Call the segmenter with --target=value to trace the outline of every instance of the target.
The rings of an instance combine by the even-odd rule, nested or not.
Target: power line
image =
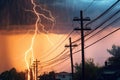
[[[64,57],[66,58],[61,59],[61,61],[57,61],[56,65],[55,63],[46,65],[41,67],[45,68],[44,69],[48,67],[52,67],[57,66],[63,63],[69,59],[69,57]]]
[[[51,53],[58,49],[70,36],[74,31],[73,29],[67,36],[56,48],[50,52],[48,53]],[[73,22],[72,25],[73,27]]]
[[[61,56],[57,59],[50,62],[49,61],[49,60],[44,63],[49,63],[41,67],[47,67],[56,63],[57,62],[59,62],[64,59],[68,57],[69,57],[70,54],[66,55],[63,55]],[[68,51],[63,54],[65,54],[69,53],[69,51]],[[75,49],[74,47],[73,50]],[[43,63],[43,62],[42,61],[42,63]]]
[[[64,52],[68,49],[66,48],[56,56],[53,58],[43,62],[40,63],[42,64],[43,63],[47,63],[52,61],[59,57],[64,55]]]
[[[85,35],[85,37],[89,35],[99,28],[104,24],[107,22],[120,12],[120,10],[119,10],[116,12],[104,21],[93,30],[88,34]],[[80,40],[82,38],[79,38],[79,39],[72,42],[73,43],[74,43]]]
[[[47,63],[50,62],[60,57],[65,55],[64,54],[67,54],[69,51],[66,52],[65,51],[67,50],[67,48],[65,48],[62,52],[59,53],[58,55],[55,56],[55,57],[46,61],[40,63]],[[65,53],[64,53],[65,52]]]
[[[68,50],[67,52],[63,53],[68,55],[64,55],[53,61],[48,64],[47,64],[41,67],[48,67],[52,65],[55,66],[58,64],[62,64],[60,63],[64,62],[68,59],[69,59],[70,54],[68,54],[66,53],[69,53],[69,52]],[[75,49],[74,47],[73,50]]]
[[[113,31],[101,38],[92,43],[84,48],[85,49],[86,49],[92,46],[102,40],[116,32],[120,30],[120,28],[117,28],[117,29]],[[68,59],[69,55],[67,55],[62,58],[57,61],[61,60],[65,60],[69,59],[69,57]],[[81,49],[73,53],[74,54],[79,52],[80,50],[81,52]],[[62,63],[62,62],[61,61],[61,63]],[[52,63],[52,65],[53,65],[53,64]]]
[[[67,58],[68,56],[68,59],[70,54],[66,55],[63,55],[69,53],[69,51],[68,51],[64,53],[62,51],[61,54],[64,54],[57,59],[55,58],[50,60],[53,60],[51,62],[48,60],[44,62],[41,63],[49,63],[41,67],[47,67],[56,63],[56,62],[60,62],[62,60]],[[73,50],[75,49],[74,47]],[[55,59],[55,60],[54,61],[54,59]]]
[[[113,24],[119,20],[120,20],[120,17],[114,20],[114,21],[107,25],[103,28],[94,34],[89,37],[90,38],[88,38],[84,40],[86,41],[98,34],[108,27]]]
[[[85,49],[91,46],[105,38],[119,30],[120,30],[120,28],[117,29],[108,34],[102,38],[96,41],[89,45],[85,47]],[[48,64],[45,66],[49,65],[48,66],[51,64],[53,64],[61,60],[65,59],[70,55],[67,55],[63,57],[56,60],[55,61]],[[79,50],[73,53],[74,54],[78,52],[82,50]],[[67,53],[70,51],[66,52]]]
[[[93,0],[83,11],[85,12],[91,7],[95,0]]]
[[[45,62],[48,63],[47,66],[48,64],[52,64],[57,62],[65,58],[64,58],[66,55],[63,55],[57,59],[55,60],[53,60],[50,62],[48,61]],[[69,53],[69,51],[67,51],[66,53],[63,54]],[[49,63],[48,62],[49,62]]]
[[[60,58],[52,62],[51,62],[48,64],[42,66],[43,68],[48,67],[53,65],[58,64],[62,61],[67,58],[70,58],[66,56],[63,56],[63,58]]]
[[[113,9],[111,8],[119,2],[118,0],[117,2],[112,5],[107,11],[106,9],[107,12],[111,9]],[[105,14],[106,12],[103,12],[105,13],[100,15],[100,16]],[[66,58],[65,56],[63,59]],[[98,17],[97,16],[97,18],[98,18]],[[97,20],[97,19],[96,18],[96,20]],[[94,21],[93,20],[93,22],[94,22]],[[66,40],[66,39],[65,38],[65,40]],[[59,47],[59,46],[58,45],[58,47]],[[86,48],[86,47],[85,46],[85,48]],[[55,49],[56,51],[56,48]],[[53,51],[54,51],[54,50],[53,49]],[[52,53],[52,52],[51,51],[51,53]],[[59,58],[59,60],[60,60],[60,59]],[[61,60],[62,60],[62,59],[61,58]]]
[[[85,26],[87,26],[97,20],[104,15],[116,5],[120,0],[118,0],[105,11],[100,15],[91,21],[86,24]]]
[[[111,32],[100,39],[87,46],[83,49],[86,49],[92,46],[102,40],[116,32],[120,30],[120,28],[117,28],[117,29]],[[73,53],[73,54],[77,53],[82,50],[79,50]],[[67,61],[68,57],[67,59],[68,55],[63,59],[66,59]],[[61,61],[61,63],[62,63],[62,62]]]
[[[73,30],[72,30],[63,41],[59,43],[59,45],[55,47],[52,51],[46,53],[48,54],[45,56],[48,56],[59,48],[69,37],[73,32]],[[51,50],[51,49],[50,48],[50,50]]]
[[[62,55],[61,59],[59,58],[56,60],[51,62],[51,63],[48,65],[53,64],[61,60],[66,59],[69,55],[63,57]],[[106,26],[108,26],[119,20],[120,18],[118,18],[111,23]],[[85,46],[85,49],[91,46],[93,46],[91,45],[96,43],[98,42],[95,42],[93,43],[90,45],[89,44],[86,48]],[[113,33],[115,33],[113,32],[109,34],[108,35],[108,36]],[[76,53],[80,51],[82,50],[80,50],[76,52],[74,53]],[[51,59],[54,60],[56,58]],[[101,38],[104,39],[104,38],[105,37]],[[66,52],[67,53],[70,51]],[[102,31],[101,29],[100,31]],[[104,29],[104,28],[103,27],[103,29]],[[116,33],[116,30],[115,31]],[[100,38],[100,40],[101,40],[101,39]],[[63,52],[64,52],[64,51],[63,50]],[[57,55],[57,57],[58,57],[58,56]]]
[[[120,28],[117,28],[117,29],[111,32],[98,40],[87,46],[84,48],[86,49],[97,43],[102,40],[116,32],[120,30]],[[77,53],[82,50],[79,50],[73,53],[73,54]]]
[[[120,19],[120,17],[114,20],[114,21],[107,25],[105,27],[94,34],[90,36],[90,37],[85,40],[86,41],[98,34],[111,25]],[[94,31],[99,28],[104,24],[111,19],[120,12],[120,10],[115,13],[105,21],[102,23],[91,32],[88,34],[90,34]]]

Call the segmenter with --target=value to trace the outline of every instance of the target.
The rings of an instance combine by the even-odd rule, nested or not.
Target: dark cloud
[[[37,0],[36,2],[40,4],[42,7],[47,9],[51,11],[53,16],[54,16],[56,20],[56,24],[55,27],[56,27],[54,31],[55,33],[59,30],[60,31],[64,33],[63,30],[67,30],[71,29],[72,23],[73,16],[74,17],[79,16],[79,11],[82,10],[87,10],[84,13],[84,17],[90,17],[92,19],[99,15],[104,11],[111,5],[116,1],[109,1],[101,0],[103,1],[95,0],[94,2],[91,0],[90,1],[86,0],[54,0]],[[1,0],[0,3],[0,29],[3,30],[13,30],[22,29],[20,30],[28,29],[33,29],[33,28],[28,25],[34,25],[33,24],[35,23],[36,17],[32,12],[26,10],[31,10],[32,8],[32,3],[31,5],[30,0]],[[42,18],[42,22],[43,24],[47,24],[46,27],[47,25],[46,29],[50,30],[51,22],[47,21],[46,20]],[[40,9],[37,9],[39,12],[44,14],[49,17],[47,13]],[[13,26],[13,27],[10,25],[21,25],[21,26]],[[23,27],[22,25],[27,25],[29,26]],[[91,5],[91,6],[88,5],[92,4]],[[105,18],[101,19],[102,20]],[[68,25],[70,26],[65,26]],[[57,28],[58,30],[56,30]],[[104,7],[105,6],[107,7]]]
[[[42,4],[52,4],[56,2],[56,0],[38,0],[38,2],[40,2]]]
[[[64,4],[62,3],[66,2],[66,0],[37,0],[39,3],[47,5],[51,5],[51,3],[53,7],[53,3],[55,6],[56,3],[60,4]]]
[[[31,5],[29,0],[3,0],[6,2],[3,2],[2,7],[3,7],[0,11],[1,11],[0,14],[0,24],[3,25],[13,25],[26,24],[34,22],[32,20],[32,18],[29,18],[31,17],[29,16],[34,17],[34,15],[25,11],[27,9],[31,9]]]

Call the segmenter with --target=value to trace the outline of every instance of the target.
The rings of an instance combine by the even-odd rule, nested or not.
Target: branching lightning
[[[34,51],[33,48],[35,39],[39,31],[38,26],[39,26],[39,24],[42,29],[42,31],[44,31],[46,33],[50,32],[46,30],[45,27],[41,22],[41,17],[43,17],[47,20],[51,21],[52,23],[52,28],[53,28],[55,20],[50,11],[42,8],[42,7],[38,5],[33,1],[35,0],[31,0],[31,4],[33,5],[32,10],[29,11],[31,11],[35,14],[37,19],[36,20],[34,27],[35,27],[33,36],[31,40],[31,43],[29,48],[25,53],[25,61],[28,71],[28,73],[27,80],[30,80],[30,67],[33,63],[35,59],[34,55]],[[38,9],[38,7],[42,10],[48,13],[49,13],[49,17],[46,16],[46,15],[39,13],[36,9],[37,7]],[[31,63],[30,65],[27,57],[30,56],[31,58]],[[48,37],[47,37],[48,39],[50,38]]]

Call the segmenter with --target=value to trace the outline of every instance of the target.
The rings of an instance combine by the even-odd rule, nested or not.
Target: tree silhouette
[[[44,73],[43,75],[39,76],[40,80],[55,80],[55,72],[53,71],[49,72],[48,74]]]
[[[25,73],[23,72],[17,72],[15,68],[10,69],[12,70],[6,71],[0,74],[0,80],[25,80]]]
[[[85,63],[85,80],[96,80],[97,76],[97,73],[99,69],[100,68],[96,65],[95,64],[93,60],[94,59],[88,59]],[[73,80],[81,80],[82,70],[82,64],[81,63],[79,64],[76,63],[75,66],[75,74],[74,75],[75,79]]]
[[[112,48],[113,49],[107,49],[107,51],[113,56],[108,58],[108,63],[111,65],[120,65],[120,46],[113,45]]]
[[[120,57],[120,46],[113,45],[112,48],[113,49],[107,49],[108,52],[114,57]]]

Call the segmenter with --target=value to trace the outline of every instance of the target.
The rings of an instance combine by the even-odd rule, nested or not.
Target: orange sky
[[[25,51],[29,48],[31,41],[32,35],[30,34],[20,34],[4,35],[0,34],[0,63],[1,67],[0,68],[0,72],[7,70],[13,67],[17,68],[19,71],[27,69],[26,68],[26,67],[24,59],[25,54],[24,56]],[[61,41],[61,39],[64,40],[66,36],[67,35],[61,34],[47,34],[50,40],[48,40],[47,36],[46,38],[46,34],[42,34],[42,33],[36,37],[34,47],[35,58],[36,58],[42,62],[43,62],[50,59],[54,57],[64,49],[65,44],[68,44],[68,40],[59,47],[55,52],[51,53],[47,52],[51,49],[58,45],[57,43]],[[120,45],[119,41],[119,37],[120,31],[117,32],[103,40],[96,44],[92,46],[85,50],[86,55],[85,53],[86,58],[93,58],[96,64],[97,62],[99,65],[103,65],[103,62],[110,56],[107,52],[106,49],[110,49],[113,44]],[[54,67],[50,67],[46,68],[46,70],[49,69],[57,71],[64,71],[64,70],[68,71],[70,70],[70,66],[65,67],[67,66],[65,65],[70,65],[69,62],[70,62],[68,59],[68,61],[60,65],[55,68]],[[101,37],[106,34],[110,32],[113,28],[105,31],[101,34],[100,34],[96,37],[92,39],[91,39],[84,44],[87,45],[93,42]],[[81,58],[80,60],[81,56],[80,53],[78,53],[74,55],[74,63],[76,62],[80,62]],[[74,50],[78,50],[80,47],[79,45],[79,47]],[[42,72],[43,71],[42,68],[41,68]],[[75,34],[74,37],[72,36],[74,38],[75,38]],[[31,59],[29,58],[28,58],[29,60]],[[79,36],[78,33],[77,35]]]
[[[1,58],[0,62],[0,65],[4,66],[2,67],[0,68],[0,72],[1,71],[5,69],[3,68],[7,69],[8,69],[14,66],[15,67],[19,70],[22,70],[20,69],[24,70],[26,67],[24,59],[25,54],[24,54],[27,50],[29,47],[31,43],[31,41],[32,35],[30,34],[18,34],[16,35],[0,35],[0,60]],[[42,62],[42,61],[46,61],[48,58],[47,59],[48,55],[47,57],[47,51],[53,48],[56,44],[57,43],[59,42],[62,37],[66,37],[63,35],[47,34],[48,35],[44,34],[41,34],[37,35],[37,36],[35,40],[34,47],[35,58],[36,58]],[[60,49],[60,47],[55,53],[52,53],[52,55],[49,54],[49,58],[52,57],[51,58],[57,55],[58,54],[54,54],[56,53],[57,53],[63,50],[64,46]],[[8,66],[7,65],[10,64],[10,66]],[[6,68],[4,67],[6,66],[8,67],[6,67]],[[3,58],[4,57],[6,58]]]

